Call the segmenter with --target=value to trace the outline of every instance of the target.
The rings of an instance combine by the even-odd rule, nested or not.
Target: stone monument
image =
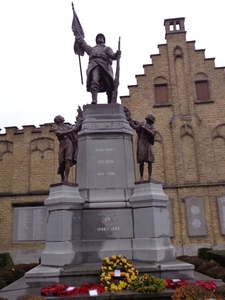
[[[77,159],[76,176],[76,183],[61,183],[51,185],[49,197],[44,201],[49,214],[48,219],[46,245],[41,257],[41,265],[26,273],[27,285],[58,282],[80,284],[89,280],[98,282],[100,266],[105,257],[115,254],[122,254],[135,263],[139,264],[139,269],[145,272],[151,272],[162,278],[167,278],[168,274],[174,274],[174,278],[193,278],[193,266],[185,263],[176,261],[174,248],[171,244],[169,236],[169,216],[167,208],[168,198],[163,191],[161,183],[152,179],[151,180],[135,182],[135,175],[132,143],[133,139],[133,131],[128,122],[124,113],[124,107],[120,104],[112,103],[108,104],[84,105],[83,110],[83,120],[82,127],[78,135],[79,150]]]
[[[104,87],[108,97],[108,104],[98,104],[92,92],[92,104],[84,105],[82,113],[82,125],[78,134],[79,151],[77,156],[76,177],[76,183],[63,182],[50,185],[50,193],[45,202],[48,214],[46,245],[41,257],[41,265],[26,273],[26,280],[28,285],[59,282],[69,284],[78,285],[90,281],[99,283],[100,265],[106,256],[122,254],[132,261],[134,266],[138,268],[140,273],[150,272],[162,278],[167,278],[168,273],[175,278],[193,278],[193,265],[176,261],[174,248],[171,244],[169,236],[169,217],[167,208],[168,198],[163,191],[161,183],[152,179],[135,182],[135,177],[133,147],[133,130],[128,121],[122,105],[112,101],[111,94],[107,84],[109,77],[104,75]],[[107,50],[103,43],[104,37],[96,48],[103,50],[96,52],[97,59],[91,54],[88,59],[95,61],[96,77],[91,79],[91,89],[102,82],[93,82],[103,75],[99,73],[101,60],[108,59],[106,54]],[[73,31],[76,37],[75,46],[75,53],[82,55],[88,48],[82,40],[84,34],[76,15],[73,24]],[[151,128],[154,137],[152,121],[145,128]],[[114,58],[120,58],[119,51]],[[99,86],[98,92],[102,91]],[[154,162],[147,159],[149,163]]]

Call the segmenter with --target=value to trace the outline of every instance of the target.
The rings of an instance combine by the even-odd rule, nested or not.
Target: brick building
[[[1,243],[0,248],[1,252],[9,251],[13,258],[14,262],[37,262],[45,246],[46,220],[47,216],[43,201],[48,197],[50,184],[60,182],[60,177],[57,173],[58,163],[58,150],[59,144],[56,136],[52,129],[52,124],[45,124],[37,128],[34,126],[24,126],[21,130],[16,127],[12,127],[6,128],[6,134],[0,134],[0,199],[1,203],[0,208],[0,239]],[[74,181],[74,167],[72,167],[70,174],[70,182]]]
[[[155,125],[157,130],[154,148],[156,160],[153,166],[153,178],[162,181],[165,193],[169,196],[170,202],[168,209],[170,213],[170,232],[172,243],[175,247],[178,255],[187,254],[195,254],[199,247],[206,247],[223,248],[225,244],[225,148],[225,112],[223,108],[225,97],[225,79],[224,68],[215,68],[214,58],[206,59],[204,55],[204,50],[195,50],[195,41],[186,41],[186,35],[183,18],[165,20],[166,44],[159,45],[159,54],[151,55],[152,64],[144,65],[144,74],[136,76],[137,84],[129,87],[129,96],[121,96],[121,103],[131,111],[133,119],[144,121],[146,113],[153,113],[156,119]],[[10,251],[15,262],[36,262],[44,248],[46,215],[43,204],[49,193],[49,185],[60,181],[57,171],[58,163],[58,141],[52,129],[52,124],[45,124],[37,128],[33,126],[24,126],[21,131],[15,127],[6,128],[6,134],[0,134],[0,228],[1,252]],[[70,180],[74,182],[74,168],[70,173]],[[136,151],[136,135],[134,135],[134,151]]]
[[[157,130],[156,139],[154,146],[156,160],[153,166],[153,178],[162,181],[165,193],[169,196],[172,214],[171,223],[171,232],[172,242],[177,251],[177,255],[196,253],[197,247],[212,246],[216,248],[225,248],[225,209],[224,205],[225,197],[225,114],[224,106],[225,100],[225,78],[224,67],[215,68],[214,58],[206,59],[204,55],[204,50],[195,50],[195,41],[186,41],[186,34],[183,17],[175,19],[168,19],[164,21],[167,44],[158,45],[159,54],[151,55],[152,64],[144,65],[144,74],[136,76],[137,84],[129,87],[129,96],[121,96],[121,103],[131,111],[133,119],[144,121],[146,113],[153,113],[156,119],[155,126]]]

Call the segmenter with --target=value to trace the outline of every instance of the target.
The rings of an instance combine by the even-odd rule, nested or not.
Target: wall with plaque
[[[218,197],[217,200],[219,215],[220,226],[221,234],[224,235],[225,235],[225,195]]]
[[[13,234],[13,242],[24,242],[41,241],[45,241],[46,239],[46,232],[47,216],[47,212],[46,207],[38,206],[36,207],[14,207]]]
[[[204,209],[203,198],[199,197],[189,197],[185,199],[186,211],[187,219],[188,231],[188,235],[191,236],[205,236],[207,235],[205,217],[204,213]]]

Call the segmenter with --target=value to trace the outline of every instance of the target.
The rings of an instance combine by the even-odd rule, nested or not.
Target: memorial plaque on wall
[[[47,212],[46,208],[44,207],[39,206],[37,207],[14,207],[13,233],[13,242],[45,241],[46,239]]]
[[[217,200],[219,214],[220,226],[221,234],[224,235],[225,235],[225,195],[218,197]]]
[[[200,197],[190,197],[185,199],[186,211],[188,230],[188,235],[191,236],[205,236],[207,235],[205,218],[204,211],[204,206],[203,199]]]

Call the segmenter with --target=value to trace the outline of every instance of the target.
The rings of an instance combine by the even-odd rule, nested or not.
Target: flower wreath
[[[103,286],[99,284],[95,284],[89,283],[91,284],[84,284],[79,287],[80,288],[74,287],[70,287],[67,285],[60,284],[56,284],[45,287],[41,289],[41,294],[45,296],[51,295],[59,297],[68,296],[74,296],[80,294],[84,295],[88,295],[90,290],[97,290],[98,295],[99,294],[104,292]]]
[[[120,291],[124,289],[129,289],[131,282],[137,279],[138,272],[133,266],[131,262],[128,262],[126,257],[124,257],[121,254],[117,255],[113,255],[110,257],[106,257],[103,262],[101,267],[101,271],[100,280],[101,284],[104,288],[105,291],[109,291],[112,290],[116,291]]]

